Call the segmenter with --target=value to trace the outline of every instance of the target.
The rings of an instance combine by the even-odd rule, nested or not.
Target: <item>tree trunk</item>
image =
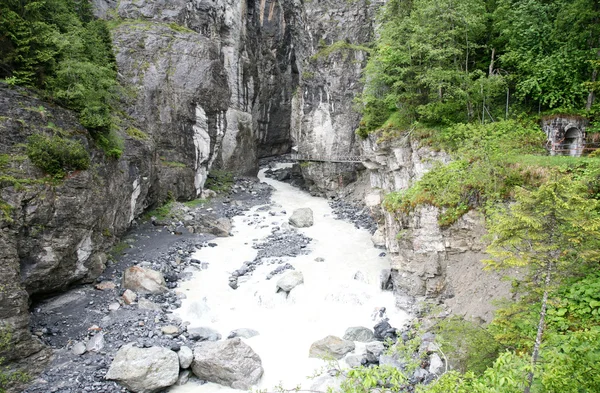
[[[537,333],[532,355],[531,361],[532,365],[532,369],[528,375],[527,379],[527,383],[524,390],[524,393],[530,393],[531,388],[534,376],[534,368],[537,362],[539,355],[539,350],[541,345],[544,328],[549,288],[551,276],[552,267],[552,263],[548,261],[546,272],[545,283],[545,287],[542,300],[542,305],[540,313],[540,320],[539,318]]]
[[[591,88],[589,92],[586,104],[586,111],[590,111],[593,104],[595,100],[595,92],[593,88],[593,87]],[[591,82],[593,83],[596,82],[598,72],[595,68],[592,74],[592,78]]]
[[[492,48],[491,58],[489,68],[488,76],[492,76],[494,72],[495,53],[495,48]]]

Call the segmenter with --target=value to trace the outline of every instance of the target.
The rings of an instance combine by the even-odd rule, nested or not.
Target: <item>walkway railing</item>
[[[299,161],[315,161],[319,162],[352,163],[359,163],[367,160],[366,156],[354,156],[350,155],[336,156],[320,156],[304,154],[296,153],[291,153],[291,159]]]
[[[585,144],[553,144],[547,147],[547,149],[551,155],[579,156],[587,154],[600,148],[600,143],[587,143]]]

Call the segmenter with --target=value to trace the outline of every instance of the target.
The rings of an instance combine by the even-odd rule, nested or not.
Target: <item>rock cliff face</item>
[[[0,154],[9,160],[2,169],[3,175],[0,187],[0,197],[4,211],[0,219],[0,270],[0,324],[12,333],[12,346],[8,359],[19,359],[38,353],[42,346],[31,337],[29,330],[29,296],[61,290],[76,282],[88,282],[96,278],[105,268],[107,250],[132,222],[152,201],[149,195],[151,180],[156,178],[156,171],[152,161],[153,153],[150,145],[131,139],[125,141],[125,154],[118,160],[108,159],[103,152],[95,148],[92,139],[73,114],[28,95],[27,91],[15,91],[0,86]],[[59,132],[81,142],[91,156],[90,170],[70,172],[65,179],[58,181],[46,176],[27,160],[24,146],[32,134]]]
[[[430,299],[441,301],[455,314],[488,322],[492,319],[494,307],[490,304],[493,299],[510,296],[510,283],[502,280],[500,274],[484,271],[481,261],[487,258],[482,237],[486,234],[483,219],[478,213],[471,211],[449,227],[441,228],[437,221],[439,210],[431,206],[424,206],[407,215],[396,215],[381,209],[380,203],[385,193],[406,189],[428,171],[436,161],[446,163],[451,159],[447,154],[419,146],[419,142],[407,138],[391,141],[377,141],[377,136],[371,136],[363,142],[364,151],[371,159],[364,164],[370,169],[371,185],[376,191],[367,197],[366,203],[379,218],[380,230],[384,234],[386,247],[392,254],[392,277],[399,306],[410,308],[419,300]]]
[[[300,77],[299,86],[293,98],[292,129],[292,138],[299,154],[303,156],[331,159],[360,154],[360,145],[356,140],[355,130],[359,127],[360,116],[355,109],[355,97],[361,93],[363,88],[361,81],[368,54],[368,46],[374,38],[374,21],[378,3],[365,0],[349,1],[326,0],[317,2],[306,2],[303,17],[303,29],[299,33],[298,38],[302,44],[299,57]],[[313,162],[302,167],[303,174],[311,190],[318,193],[339,189],[355,179],[357,170],[362,168],[354,164],[335,162]]]

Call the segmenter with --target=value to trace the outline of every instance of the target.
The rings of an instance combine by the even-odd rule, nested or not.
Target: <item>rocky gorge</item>
[[[210,352],[238,352],[250,363],[237,366],[248,380],[222,375],[215,382],[245,390],[263,375],[254,352],[239,338],[219,340],[216,332],[194,331],[175,312],[185,301],[175,290],[182,280],[208,267],[191,255],[198,250],[215,248],[214,236],[230,236],[231,219],[266,204],[264,213],[274,218],[292,215],[268,204],[272,188],[255,180],[260,159],[295,151],[309,157],[363,156],[363,163],[309,161],[292,170],[308,191],[331,199],[335,213],[368,230],[377,249],[373,258],[389,258],[391,277],[374,283],[376,287],[393,288],[395,306],[413,313],[420,300],[428,299],[443,304],[446,311],[489,322],[492,299],[508,295],[509,284],[482,270],[479,262],[485,256],[480,238],[484,231],[483,222],[473,211],[448,228],[438,226],[436,208],[424,207],[401,219],[381,208],[382,198],[387,192],[404,189],[422,176],[436,160],[447,162],[449,157],[410,140],[388,141],[372,136],[363,141],[354,134],[361,116],[353,109],[353,99],[362,89],[362,73],[375,32],[377,1],[220,0],[128,1],[93,0],[97,17],[109,20],[120,80],[128,93],[122,109],[126,121],[119,133],[125,144],[120,159],[107,157],[72,113],[25,90],[0,86],[0,153],[15,158],[1,169],[11,177],[2,179],[3,216],[0,225],[0,323],[11,330],[10,351],[2,355],[16,367],[26,367],[32,375],[45,371],[24,390],[30,392],[157,391],[194,376],[207,381],[201,357]],[[29,136],[56,128],[82,143],[91,156],[91,169],[69,173],[63,181],[49,179],[25,157],[23,145]],[[244,285],[255,270],[268,268],[274,283],[297,270],[285,258],[302,256],[313,239],[290,228],[280,228],[254,243],[259,255],[232,268],[227,284],[232,290]],[[184,201],[213,196],[204,187],[211,170],[227,171],[240,176],[229,193],[217,197],[201,209],[179,206],[180,220],[142,220],[142,214],[170,200]],[[134,377],[109,370],[110,365],[142,358],[149,363],[137,368],[151,370],[156,362],[166,369],[157,377],[142,373]],[[379,344],[372,344],[354,358],[381,362]],[[125,277],[131,267],[144,278],[130,285]],[[350,344],[331,339],[344,357]],[[114,247],[122,238],[126,248],[114,256]],[[280,284],[281,293],[294,293],[289,283]],[[305,216],[297,227],[311,226]],[[155,377],[161,383],[143,387]],[[208,348],[215,341],[226,348]],[[194,349],[199,340],[207,349]]]

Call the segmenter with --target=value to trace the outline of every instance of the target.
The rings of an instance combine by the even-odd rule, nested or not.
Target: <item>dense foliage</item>
[[[56,135],[51,137],[40,134],[34,134],[29,138],[29,142],[27,146],[27,154],[32,163],[42,169],[47,173],[56,177],[65,177],[66,171],[83,170],[88,169],[90,165],[90,157],[84,146],[78,141]]]
[[[93,19],[91,4],[88,0],[38,0],[34,1],[12,0],[5,0],[0,3],[0,77],[10,84],[34,87],[48,93],[51,97],[79,113],[81,123],[97,135],[107,133],[112,124],[111,110],[117,97],[116,66],[111,44],[110,34],[104,21]]]
[[[600,53],[600,3],[593,0],[495,0],[389,0],[383,11],[381,34],[367,68],[367,87],[362,97],[363,119],[358,132],[365,137],[367,133],[386,125],[402,127],[417,121],[430,125],[445,125],[473,121],[486,122],[508,117],[513,113],[546,111],[552,109],[571,110],[590,109],[593,102],[593,89],[597,88],[597,70]]]
[[[439,207],[439,224],[448,226],[474,207],[483,211],[490,236],[488,269],[518,267],[522,275],[513,285],[516,301],[508,301],[499,308],[491,325],[483,327],[452,319],[438,324],[434,329],[442,342],[442,349],[456,366],[431,384],[417,388],[420,393],[600,392],[600,264],[600,152],[584,157],[548,157],[543,147],[547,137],[539,126],[540,114],[556,113],[586,116],[591,121],[587,138],[600,131],[599,105],[595,102],[600,64],[600,1],[588,0],[389,0],[382,10],[380,36],[371,54],[366,73],[366,89],[360,100],[364,116],[357,133],[364,137],[373,131],[381,138],[397,138],[397,143],[416,143],[448,152],[450,161],[434,163],[431,170],[408,189],[388,194],[383,204],[391,211],[406,215],[423,203]]]

